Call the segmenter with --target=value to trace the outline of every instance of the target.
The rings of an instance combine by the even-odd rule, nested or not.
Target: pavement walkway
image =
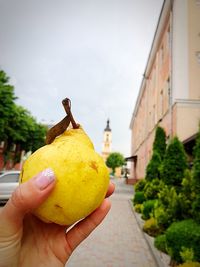
[[[126,185],[124,179],[115,179],[111,180],[116,184],[116,188],[115,192],[111,198],[112,207],[106,218],[100,226],[75,250],[67,264],[66,267],[158,267],[152,255],[141,231],[137,223],[130,204],[130,200],[133,196],[133,187],[130,185]]]

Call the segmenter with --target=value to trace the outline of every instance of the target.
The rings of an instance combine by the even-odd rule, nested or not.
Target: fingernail
[[[48,168],[49,169],[46,169],[40,173],[38,175],[36,179],[35,178],[35,183],[37,187],[41,190],[45,189],[47,187],[54,181],[55,181],[55,175],[52,169]]]

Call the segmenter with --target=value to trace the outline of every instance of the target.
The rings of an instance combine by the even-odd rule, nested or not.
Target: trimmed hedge
[[[142,192],[136,192],[134,196],[133,202],[135,206],[137,204],[142,204],[145,200],[144,193]]]
[[[142,192],[143,191],[146,184],[146,180],[144,179],[142,179],[138,181],[134,186],[135,193],[136,192]]]
[[[153,211],[155,204],[157,201],[158,200],[148,200],[144,202],[143,201],[142,215],[142,219],[146,220],[150,218],[151,216],[152,211]]]
[[[141,213],[142,212],[143,204],[136,204],[134,207],[134,208],[137,213]]]
[[[165,253],[167,253],[166,242],[166,235],[164,234],[157,236],[154,241],[154,246],[159,250]]]
[[[160,234],[160,230],[157,224],[156,219],[152,217],[153,218],[151,218],[146,221],[145,222],[143,226],[143,231],[150,235],[151,236],[155,237],[156,236]]]
[[[168,251],[173,260],[177,261],[178,263],[182,263],[183,261],[181,256],[181,252],[186,249],[188,249],[192,250],[194,254],[194,258],[193,261],[200,261],[200,225],[195,222],[194,220],[190,219],[189,220],[185,220],[178,222],[173,223],[167,230],[166,233],[166,243]]]

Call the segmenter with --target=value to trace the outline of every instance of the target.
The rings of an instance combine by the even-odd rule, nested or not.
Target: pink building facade
[[[200,1],[194,0],[165,0],[162,9],[154,38],[136,103],[131,120],[130,127],[132,133],[131,142],[131,156],[129,159],[131,162],[131,173],[130,177],[137,181],[145,176],[145,170],[152,153],[152,146],[155,134],[155,130],[158,125],[164,128],[168,139],[173,136],[177,135],[186,146],[193,141],[198,131],[198,126],[200,119]]]

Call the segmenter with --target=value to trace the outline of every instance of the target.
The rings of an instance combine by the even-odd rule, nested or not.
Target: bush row
[[[140,180],[134,187],[135,191],[133,202],[136,211],[142,213],[142,217],[145,221],[143,230],[149,234],[155,237],[154,245],[160,250],[170,255],[172,259],[178,263],[182,263],[186,262],[184,266],[199,266],[196,262],[200,261],[200,130],[198,134],[194,151],[194,162],[191,170],[188,169],[187,157],[182,144],[177,137],[173,138],[167,147],[164,131],[161,127],[158,127],[154,140],[152,157],[146,169],[145,179]]]

